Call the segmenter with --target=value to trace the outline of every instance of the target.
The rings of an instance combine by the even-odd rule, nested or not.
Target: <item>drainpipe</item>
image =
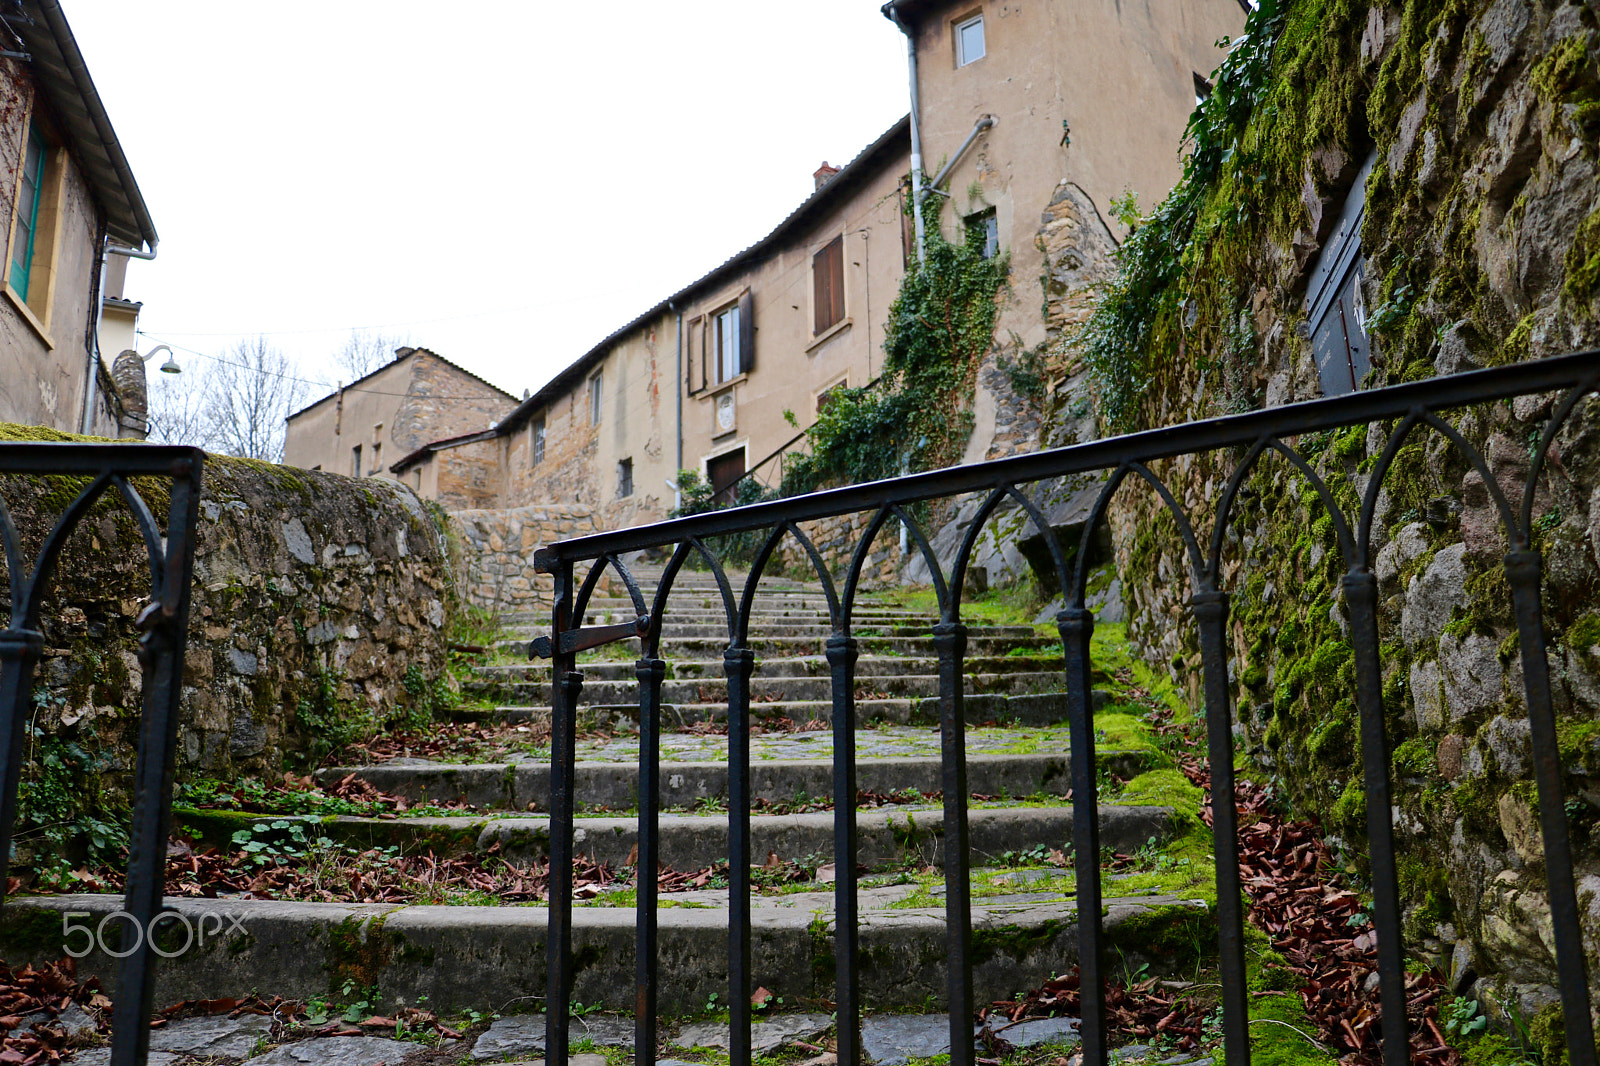
[[[681,309],[677,308],[671,299],[666,306],[676,314],[676,382],[675,386],[676,404],[676,465],[673,476],[674,494],[674,510],[680,508],[682,503],[681,489],[677,487],[678,480],[677,471],[683,469],[684,456],[683,411],[685,373],[683,351],[683,317]]]
[[[898,13],[898,0],[890,0],[880,10],[906,36],[909,74],[912,204],[917,258],[919,266],[925,264],[925,225],[922,210],[922,155],[919,122],[918,73],[915,36],[912,30]]]
[[[106,236],[102,224],[101,251],[95,263],[92,285],[93,303],[90,312],[92,334],[86,346],[88,350],[87,364],[88,380],[86,385],[80,422],[80,433],[87,435],[92,430],[93,401],[99,361],[98,333],[102,323],[105,281],[105,266],[107,257],[112,254],[145,260],[154,260],[157,256],[158,238],[150,238],[148,252],[115,244]]]
[[[939,187],[971,146],[981,132],[991,128],[997,124],[997,120],[993,115],[985,113],[977,120],[966,138],[938,174],[929,184],[929,191],[939,191]]]

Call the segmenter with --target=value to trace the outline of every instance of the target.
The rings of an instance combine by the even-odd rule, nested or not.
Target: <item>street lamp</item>
[[[167,344],[160,344],[149,352],[141,356],[143,361],[148,362],[159,352],[164,351],[168,352],[168,360],[159,368],[162,373],[177,374],[181,373],[181,369],[176,362],[172,349]]]

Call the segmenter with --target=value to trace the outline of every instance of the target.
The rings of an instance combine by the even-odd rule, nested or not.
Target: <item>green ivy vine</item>
[[[978,365],[993,343],[999,295],[1010,267],[1006,255],[984,258],[984,232],[971,227],[959,244],[944,238],[935,215],[927,229],[924,265],[907,273],[890,311],[884,344],[885,368],[875,387],[835,389],[809,434],[809,453],[787,460],[780,492],[788,497],[832,485],[855,484],[948,465],[959,459],[973,428],[971,402]]]

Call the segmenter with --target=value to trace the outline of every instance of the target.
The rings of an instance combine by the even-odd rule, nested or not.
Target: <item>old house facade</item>
[[[288,416],[283,462],[289,465],[355,476],[399,477],[391,468],[398,460],[434,442],[477,433],[513,409],[516,398],[426,348],[401,347],[391,362]],[[488,458],[469,449],[451,448],[437,466],[430,468],[426,495],[449,507],[481,506],[497,479]],[[422,492],[417,470],[406,483]]]
[[[766,485],[778,482],[782,452],[814,419],[830,388],[868,385],[881,371],[887,314],[927,227],[940,226],[952,240],[975,228],[986,234],[991,252],[1010,255],[1011,277],[996,335],[1013,348],[1041,346],[1061,324],[1060,298],[1051,291],[1053,275],[1072,274],[1076,246],[1060,238],[1062,215],[1097,227],[1091,254],[1099,264],[1112,234],[1102,215],[1112,199],[1131,189],[1145,204],[1158,201],[1181,173],[1178,144],[1204,78],[1224,55],[1217,42],[1244,25],[1238,0],[1162,1],[1136,6],[1105,0],[1083,5],[897,1],[883,9],[911,41],[912,111],[844,168],[818,170],[816,191],[767,237],[617,330],[484,432],[438,442],[407,457],[394,473],[427,491],[445,457],[497,441],[495,507],[556,504],[591,507],[603,527],[664,518],[674,503],[677,470],[692,469],[719,491],[747,473]],[[992,364],[980,378],[978,427],[966,458],[1037,444],[1038,423],[1003,425]],[[922,193],[920,219],[903,211],[913,181]],[[1043,315],[1034,278],[1045,283]]]
[[[108,264],[125,265],[125,256],[152,258],[158,239],[148,210],[59,4],[53,0],[24,0],[0,14],[8,39],[8,56],[0,59],[0,207],[6,220],[4,277],[0,279],[0,420],[110,436],[142,434],[142,418],[126,418],[98,341]]]
[[[542,503],[577,504],[593,508],[608,527],[662,519],[674,504],[677,470],[691,468],[720,489],[781,448],[810,423],[830,388],[866,385],[880,369],[884,322],[902,276],[907,249],[901,222],[901,182],[909,163],[908,121],[900,120],[844,168],[819,168],[815,192],[766,237],[616,331],[522,403],[490,432],[499,445],[500,507]],[[448,441],[414,457],[397,474],[424,486],[436,475],[430,470],[452,452]],[[778,466],[772,462],[752,476],[774,479]]]

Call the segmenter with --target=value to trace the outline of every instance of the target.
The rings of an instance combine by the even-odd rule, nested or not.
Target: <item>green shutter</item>
[[[14,229],[12,262],[10,268],[10,284],[23,301],[27,300],[43,180],[45,159],[45,146],[36,125],[30,126],[22,180],[17,201],[17,211]]]

